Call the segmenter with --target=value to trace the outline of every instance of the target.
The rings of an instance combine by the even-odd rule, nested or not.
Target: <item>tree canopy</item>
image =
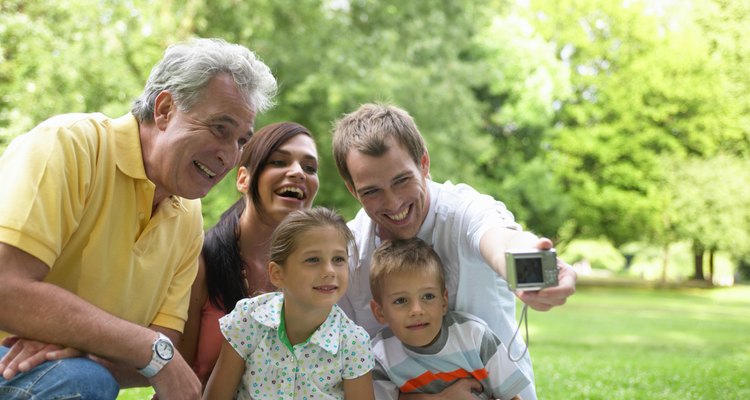
[[[249,46],[270,66],[281,84],[276,108],[260,117],[256,125],[290,119],[311,128],[321,153],[321,188],[316,203],[336,208],[350,218],[358,207],[339,178],[331,158],[331,123],[366,102],[389,102],[409,110],[429,144],[433,179],[467,183],[504,201],[525,227],[565,243],[573,238],[606,238],[617,246],[640,239],[665,243],[687,239],[710,249],[728,250],[750,227],[747,216],[740,216],[741,203],[732,203],[720,193],[732,193],[733,200],[746,199],[741,180],[750,152],[750,5],[737,0],[628,0],[444,1],[348,0],[168,1],[4,0],[0,5],[0,146],[54,114],[69,112],[101,112],[115,117],[127,112],[153,66],[170,43],[194,37],[219,37]],[[238,195],[229,177],[203,201],[206,221],[209,226]]]

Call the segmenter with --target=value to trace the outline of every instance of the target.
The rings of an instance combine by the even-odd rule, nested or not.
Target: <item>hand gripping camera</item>
[[[534,291],[558,285],[558,272],[555,249],[549,250],[510,250],[506,252],[506,266],[508,286],[511,290],[526,291]]]

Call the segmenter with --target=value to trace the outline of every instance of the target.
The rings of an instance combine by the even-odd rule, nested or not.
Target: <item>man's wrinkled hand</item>
[[[20,372],[27,372],[46,361],[56,360],[66,358],[78,357],[83,354],[75,349],[58,345],[41,342],[29,339],[20,338],[16,336],[11,336],[3,339],[2,345],[10,348],[6,355],[0,360],[0,372],[5,379],[9,380]]]
[[[179,352],[175,352],[173,359],[164,366],[154,377],[150,378],[150,382],[155,390],[155,394],[160,400],[183,399],[200,399],[201,395],[201,382],[190,367],[181,356]]]
[[[482,385],[477,380],[470,378],[465,378],[463,379],[459,379],[450,386],[445,389],[439,394],[441,399],[462,400],[476,400],[477,398],[474,394],[474,392],[482,392]]]

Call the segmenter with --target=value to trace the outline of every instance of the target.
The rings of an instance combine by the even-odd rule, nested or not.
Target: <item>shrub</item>
[[[577,239],[570,242],[561,253],[560,257],[571,264],[585,260],[595,269],[604,269],[616,272],[620,271],[624,268],[626,261],[625,257],[606,239]]]

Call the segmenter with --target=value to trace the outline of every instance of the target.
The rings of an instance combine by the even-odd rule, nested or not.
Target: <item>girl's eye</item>
[[[310,257],[305,260],[306,263],[315,263],[319,262],[320,259],[317,257]]]
[[[347,262],[347,258],[346,257],[342,257],[338,256],[340,257],[334,257],[333,261],[336,263],[345,263]]]

